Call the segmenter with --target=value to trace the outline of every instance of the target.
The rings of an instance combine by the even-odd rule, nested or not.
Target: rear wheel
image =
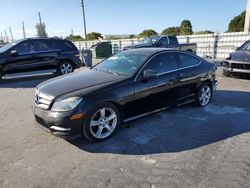
[[[112,136],[117,128],[120,124],[121,122],[120,113],[116,106],[111,103],[103,103],[97,105],[90,110],[90,111],[86,113],[86,118],[84,122],[83,129],[83,136],[87,138],[90,141],[96,142],[100,142],[105,140]]]
[[[57,72],[61,75],[69,74],[70,73],[74,72],[74,68],[73,64],[69,61],[63,61],[63,62],[59,64]]]
[[[202,85],[198,90],[196,94],[196,104],[201,107],[203,107],[207,106],[210,102],[212,98],[212,88],[210,84],[208,83],[206,83]]]

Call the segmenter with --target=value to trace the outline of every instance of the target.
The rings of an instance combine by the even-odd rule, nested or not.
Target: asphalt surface
[[[32,110],[32,103],[35,86],[40,83],[54,76],[53,75],[23,79],[6,79],[0,85],[0,187],[122,187],[147,187],[151,188],[164,187],[250,187],[250,80],[237,78],[227,78],[223,77],[219,68],[218,75],[218,90],[209,106],[205,108],[200,108],[189,105],[174,108],[131,122],[120,128],[112,138],[102,143],[90,143],[84,139],[67,141],[49,134],[34,124]]]

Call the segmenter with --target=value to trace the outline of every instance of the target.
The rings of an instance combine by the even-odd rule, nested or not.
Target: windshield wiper
[[[101,69],[98,71],[103,71],[104,72],[113,74],[117,76],[118,76],[118,74],[114,72],[109,69]]]

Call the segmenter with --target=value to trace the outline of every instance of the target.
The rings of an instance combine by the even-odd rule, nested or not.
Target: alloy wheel
[[[211,88],[208,86],[204,86],[201,90],[201,95],[200,93],[199,101],[201,106],[205,106],[210,102],[212,94]]]
[[[73,68],[71,64],[69,63],[63,63],[61,66],[61,72],[64,76],[64,74],[68,74],[73,72]]]
[[[93,136],[98,139],[104,139],[108,137],[112,134],[116,127],[118,122],[117,119],[118,119],[117,116],[116,112],[112,109],[110,108],[101,108],[103,109],[99,109],[92,117],[90,123],[90,131]]]

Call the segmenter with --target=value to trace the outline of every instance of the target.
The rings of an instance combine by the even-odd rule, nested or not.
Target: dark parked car
[[[195,54],[196,54],[197,48],[197,44],[193,43],[180,44],[176,36],[172,36],[160,35],[158,36],[153,36],[144,38],[139,44],[129,45],[131,46],[126,46],[122,49],[124,50],[140,48],[156,48],[154,47],[162,48],[166,48],[174,50],[179,50],[191,52]]]
[[[241,47],[237,48],[235,52],[231,53],[227,59],[226,57],[226,60],[222,62],[223,68],[223,74],[226,76],[230,76],[234,74],[243,75],[250,75],[250,40],[248,41],[246,41]]]
[[[35,38],[30,39],[23,39],[18,41],[14,43],[8,44],[1,48],[0,49],[0,79],[6,74],[32,71],[52,69],[56,69],[59,74],[67,74],[73,72],[77,68],[81,67],[81,61],[79,57],[79,53],[77,49],[73,43],[69,41],[60,39],[49,38],[43,39]]]
[[[60,78],[56,78],[45,82],[36,87],[34,107],[34,113],[37,123],[41,125],[54,134],[63,136],[74,135],[82,135],[92,141],[101,141],[110,137],[121,123],[158,111],[171,106],[190,102],[194,102],[199,106],[205,106],[209,104],[215,89],[216,81],[215,74],[216,66],[193,54],[179,51],[170,51],[165,49],[155,48],[145,48],[125,51],[103,61],[92,68]]]

